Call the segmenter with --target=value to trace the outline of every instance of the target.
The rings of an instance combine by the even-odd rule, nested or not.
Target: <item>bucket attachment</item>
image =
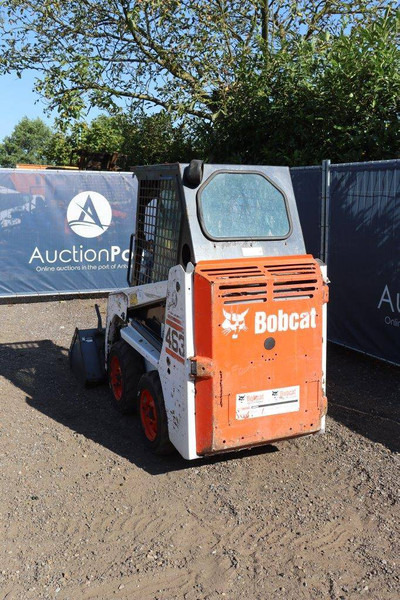
[[[96,304],[96,310],[98,318],[98,327],[92,329],[80,330],[76,327],[72,340],[69,352],[69,357],[70,367],[78,379],[87,387],[98,385],[105,382],[106,378],[106,374],[104,364],[104,346],[105,332],[102,326],[98,307]]]

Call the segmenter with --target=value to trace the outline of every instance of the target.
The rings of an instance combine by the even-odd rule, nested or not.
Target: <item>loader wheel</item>
[[[136,408],[136,398],[139,381],[144,372],[144,365],[142,356],[137,352],[122,339],[112,345],[108,361],[108,371],[109,383],[112,394],[112,403],[119,412],[126,414],[134,412]]]
[[[137,394],[138,402],[138,408],[142,429],[149,447],[155,454],[162,455],[172,453],[174,448],[169,439],[168,432],[168,424],[161,384],[159,376],[157,371],[152,371],[143,375],[140,380]]]

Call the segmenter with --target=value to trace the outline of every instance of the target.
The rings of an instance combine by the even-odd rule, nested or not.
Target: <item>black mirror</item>
[[[202,180],[203,176],[203,161],[197,159],[193,159],[185,169],[184,168],[183,181],[184,185],[191,188],[195,188],[199,186]]]

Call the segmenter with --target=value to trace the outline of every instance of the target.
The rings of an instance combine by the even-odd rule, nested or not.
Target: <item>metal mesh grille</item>
[[[175,178],[147,180],[140,180],[139,187],[138,208],[135,247],[135,259],[134,284],[138,285],[167,280],[169,269],[177,264],[179,237],[182,212]]]

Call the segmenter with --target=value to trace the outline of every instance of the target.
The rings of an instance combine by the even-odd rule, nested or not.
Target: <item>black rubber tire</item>
[[[143,357],[122,339],[112,345],[108,359],[108,378],[111,391],[111,400],[114,407],[122,414],[127,414],[135,412],[137,404],[136,399],[139,382],[145,370]],[[117,362],[119,366],[119,385],[117,385],[116,379],[115,366]]]
[[[160,379],[157,371],[150,371],[142,376],[139,383],[137,394],[137,408],[140,420],[142,430],[146,443],[153,453],[159,455],[166,455],[172,453],[175,449],[169,439],[168,430],[168,424],[163,395]],[[156,412],[156,434],[154,439],[150,439],[146,431],[146,427],[143,418],[144,407],[143,393],[145,390],[150,394],[154,402],[154,408]]]

